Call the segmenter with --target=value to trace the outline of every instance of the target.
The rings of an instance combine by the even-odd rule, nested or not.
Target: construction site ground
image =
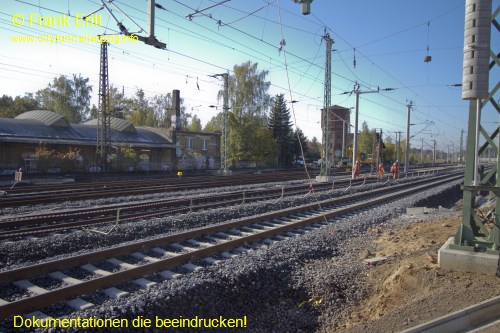
[[[500,277],[452,271],[445,271],[439,268],[437,260],[438,251],[448,238],[454,236],[461,222],[463,212],[459,208],[449,212],[441,212],[435,210],[423,215],[402,215],[400,219],[414,219],[414,223],[405,227],[373,228],[373,250],[363,254],[364,257],[388,257],[386,261],[370,267],[365,277],[370,290],[368,297],[350,313],[350,317],[343,322],[335,323],[335,332],[349,333],[374,332],[398,332],[432,320],[496,296],[500,294]]]

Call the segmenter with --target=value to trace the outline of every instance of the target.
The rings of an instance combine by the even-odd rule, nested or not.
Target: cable
[[[306,95],[316,82],[317,82],[319,74],[315,78],[309,75],[308,73],[310,69],[313,65],[320,69],[324,69],[319,65],[312,63],[316,60],[316,56],[312,62],[307,59],[306,59],[299,57],[297,62],[304,62],[308,64],[308,67],[306,71],[300,71],[301,73],[301,80],[305,77],[309,79],[313,80],[311,85],[308,90],[306,94],[302,94],[302,96],[311,97]],[[216,65],[207,61],[204,61],[198,58],[194,57],[190,57],[190,59],[192,59],[198,62],[211,66]],[[268,45],[272,45],[275,50],[276,48],[277,47],[269,43],[262,41],[262,38],[254,37],[256,36],[251,36],[251,37],[256,39],[267,44]],[[263,7],[276,6],[272,3],[267,1],[262,1],[267,5]],[[302,29],[297,29],[303,32],[312,34],[316,36],[317,34],[309,32],[306,31]],[[24,1],[18,0],[15,1],[29,5],[33,5]],[[177,54],[183,57],[187,56],[181,52],[177,51]],[[351,83],[356,81],[354,81],[345,77],[341,77]],[[256,17],[262,19],[259,15],[257,15],[250,13],[251,16]],[[276,23],[275,21],[269,20],[264,19],[264,22],[269,22]],[[360,54],[367,59],[369,59],[368,57],[358,51],[359,55]],[[380,67],[373,62],[372,61],[372,66],[376,66],[378,67],[383,71]],[[43,8],[45,10],[51,10],[47,8],[39,6],[39,8]],[[292,12],[289,12],[296,16],[300,17],[304,19],[303,17],[299,16]],[[306,21],[316,24],[316,23],[310,20],[306,19]],[[402,84],[403,86],[411,91],[411,87],[407,87]],[[383,96],[390,99],[392,99],[386,95],[382,94],[382,96]],[[228,27],[231,24],[235,22],[227,23]],[[54,9],[54,12],[63,13],[60,11],[55,11]],[[212,38],[210,42],[212,42],[213,44],[214,40]],[[274,88],[279,86],[273,84]],[[229,39],[233,43],[236,41]],[[285,9],[280,8],[281,10],[286,11]],[[286,26],[290,28],[296,28],[294,27]],[[387,74],[392,77],[389,73],[385,72]],[[439,18],[439,15],[438,17],[433,19],[433,20]],[[282,28],[286,25],[281,25]],[[402,104],[403,103],[397,102],[398,104]],[[344,40],[349,46],[350,44],[348,43]],[[421,95],[417,94],[416,95],[420,97],[420,96]],[[237,28],[236,31],[240,31]],[[417,112],[421,112],[418,109]],[[439,120],[437,121],[441,122],[443,121]],[[453,9],[460,7],[458,6]],[[292,56],[293,54],[288,53]],[[233,8],[228,6],[227,6],[229,8]],[[446,14],[446,13],[441,15],[441,16]],[[334,75],[336,75],[337,76],[338,75],[334,73]],[[243,12],[247,14],[249,13]],[[229,45],[226,47],[230,47]],[[357,46],[358,48],[361,46]],[[145,60],[143,59],[143,61],[147,61]],[[429,103],[427,104],[431,104],[433,103]],[[221,34],[218,35],[222,36]],[[178,0],[177,3],[179,3]],[[218,67],[221,68],[221,66]],[[290,68],[287,69],[290,70]],[[216,1],[211,1],[214,2]]]
[[[309,183],[309,187],[311,190],[317,204],[322,214],[323,219],[328,222],[321,204],[317,195],[313,188],[312,180],[309,172],[307,164],[304,159],[304,169],[306,173]],[[305,154],[303,148],[300,135],[301,132],[297,125],[296,112],[295,114],[294,103],[290,103],[292,104],[292,113],[294,121],[295,130],[301,153],[301,156],[304,158]],[[288,91],[290,96],[290,100],[293,101],[293,96],[288,71],[286,69],[287,77]],[[285,68],[287,69],[286,44],[284,44],[283,47],[284,60]],[[279,20],[281,23],[280,4],[279,0],[278,1],[278,14]],[[282,28],[280,25],[280,31],[282,40],[285,40]]]

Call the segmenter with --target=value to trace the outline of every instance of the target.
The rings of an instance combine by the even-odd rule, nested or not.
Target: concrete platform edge
[[[444,316],[431,321],[406,330],[399,332],[402,333],[446,333],[464,332],[478,327],[483,324],[487,324],[494,320],[500,316],[500,295],[482,302]]]

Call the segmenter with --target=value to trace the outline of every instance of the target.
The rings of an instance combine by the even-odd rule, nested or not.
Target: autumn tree
[[[270,82],[266,81],[267,71],[259,71],[256,64],[249,61],[240,65],[235,65],[233,69],[234,74],[229,76],[228,80],[229,86],[229,98],[231,105],[229,112],[229,158],[237,160],[257,160],[258,156],[255,153],[255,144],[265,132],[260,130],[267,127],[267,118],[266,113],[270,99],[268,92]],[[223,98],[223,91],[219,91],[219,99]]]
[[[203,132],[211,133],[218,132],[222,132],[223,122],[223,113],[221,112],[215,116],[210,119],[205,125],[203,129]]]
[[[88,84],[89,78],[84,78],[80,75],[74,75],[69,78],[62,75],[56,78],[49,84],[47,88],[40,90],[36,92],[36,100],[42,108],[62,115],[69,123],[80,123],[88,119],[90,108],[90,103],[92,86]]]
[[[158,95],[154,96],[151,102],[151,106],[158,120],[158,126],[160,127],[169,128],[173,126],[172,121],[175,115],[175,111],[173,105],[172,93],[169,92],[164,95]],[[187,113],[184,104],[183,98],[180,98],[180,111],[181,117],[180,126],[184,131],[188,127],[191,114]]]
[[[145,95],[144,91],[141,89],[139,89],[133,98],[127,101],[128,110],[125,111],[126,117],[127,120],[134,125],[139,126],[143,126],[158,127],[158,120],[155,113],[153,109],[149,104],[149,102]]]
[[[200,118],[196,115],[193,115],[190,122],[188,127],[187,130],[193,132],[201,132],[202,130],[201,122]]]
[[[3,95],[0,99],[0,118],[13,118],[25,112],[39,109],[40,106],[31,93],[26,93],[24,97],[17,96],[13,99],[11,96]]]
[[[362,155],[366,156],[372,154],[373,154],[373,146],[375,138],[375,130],[370,130],[366,121],[362,123],[362,127],[361,131],[358,136],[358,146],[360,155]]]
[[[385,150],[384,148],[383,154],[383,158],[384,162],[395,162],[396,160],[396,149],[397,151],[396,145],[393,140],[390,136],[386,136],[384,140]]]

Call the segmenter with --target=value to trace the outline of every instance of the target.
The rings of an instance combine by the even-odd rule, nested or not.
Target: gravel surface
[[[98,301],[96,306],[88,310],[74,313],[70,317],[127,318],[131,320],[139,315],[153,319],[153,328],[155,316],[162,318],[192,318],[196,316],[206,318],[242,318],[246,316],[246,328],[235,331],[250,332],[327,332],[332,323],[341,321],[348,317],[350,310],[366,296],[368,291],[363,280],[367,268],[360,259],[360,254],[370,249],[374,230],[396,223],[394,218],[401,215],[407,207],[428,203],[445,206],[458,200],[461,196],[457,181],[454,186],[442,186],[411,197],[392,202],[349,217],[335,220],[325,227],[267,246],[259,246],[248,254],[235,257],[207,267],[200,271],[183,275],[173,280],[166,280],[152,288],[137,290],[125,299]],[[270,209],[268,203],[246,205],[240,210],[221,209],[203,214],[195,212],[184,224],[200,226],[245,215],[262,213]],[[83,247],[87,244],[109,245],[99,234],[75,233],[61,238],[71,237],[69,243]],[[168,228],[173,223],[170,219],[156,219],[145,224],[153,230],[157,224],[170,231],[186,228],[181,224]],[[50,236],[40,248],[48,247],[48,253],[59,247],[63,240]],[[123,226],[118,237],[122,240],[137,231],[137,226],[128,224]],[[278,204],[281,209],[311,199],[307,198],[287,198]],[[14,265],[22,260],[11,251],[9,255],[9,265]],[[39,249],[29,251],[29,260],[36,260]],[[28,242],[20,242],[13,247],[24,246],[26,251],[30,248]],[[58,316],[57,307],[46,310],[53,316]],[[403,220],[397,223],[411,224],[412,220]],[[184,329],[179,332],[205,331]],[[68,329],[63,332],[77,332],[77,330]],[[164,331],[152,328],[149,332]],[[96,329],[87,332],[103,332]],[[60,330],[48,330],[55,333]]]
[[[137,239],[148,239],[175,233],[189,229],[203,227],[219,223],[225,223],[233,219],[249,216],[263,214],[273,210],[289,208],[319,200],[343,196],[372,188],[371,186],[353,187],[348,191],[344,192],[345,188],[335,190],[329,195],[324,192],[319,192],[315,195],[284,197],[281,201],[260,202],[245,204],[237,209],[233,207],[212,209],[201,212],[193,212],[188,216],[154,218],[144,221],[137,221],[120,224],[108,235],[93,232],[91,228],[79,231],[31,240],[24,240],[13,242],[0,243],[0,251],[3,255],[0,259],[0,271],[10,268],[19,267],[38,262],[49,258],[54,259],[78,253],[83,253],[100,248],[105,248],[117,244],[132,242]],[[130,198],[113,198],[79,202],[71,204],[87,208],[107,204],[111,201],[133,200]],[[222,193],[230,190],[234,191],[241,190],[241,186],[232,188],[214,189],[209,193]],[[111,229],[112,224],[94,229],[107,233]],[[166,194],[147,195],[149,200],[158,200]],[[188,196],[193,194],[193,190],[175,194],[177,195]],[[261,184],[260,187],[281,187],[274,184]],[[146,200],[144,196],[134,197],[134,202]],[[39,212],[47,208],[46,205],[38,206]],[[30,210],[36,211],[37,207],[31,207]],[[297,184],[297,180],[291,183]],[[374,187],[384,186],[380,184]],[[24,208],[18,208],[21,212]]]

